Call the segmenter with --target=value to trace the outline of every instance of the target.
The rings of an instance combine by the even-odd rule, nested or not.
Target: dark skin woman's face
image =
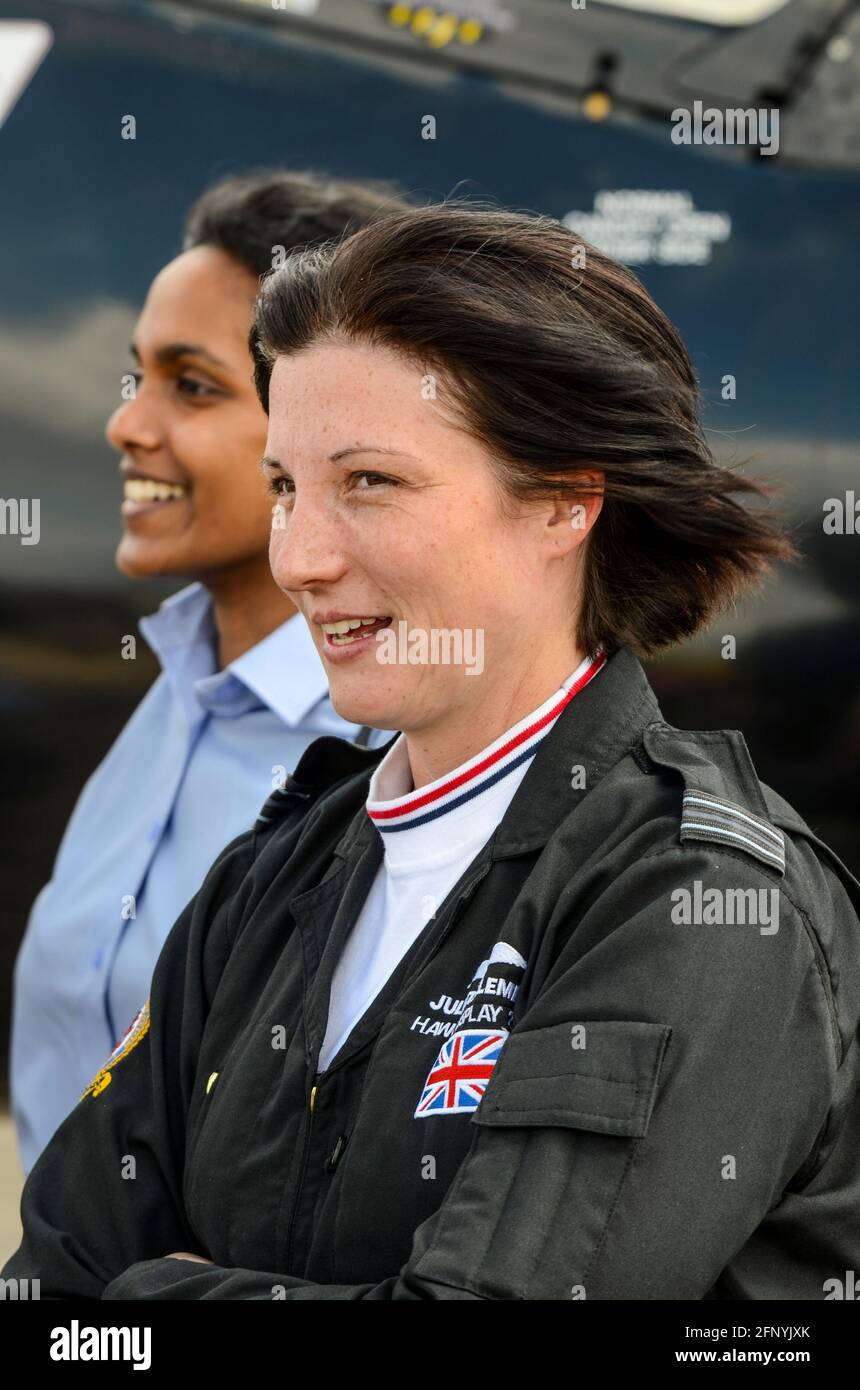
[[[251,359],[247,344],[258,280],[224,253],[212,247],[198,247],[175,258],[154,279],[135,330],[133,348],[139,372],[135,399],[124,402],[109,419],[105,435],[122,456],[124,534],[117,551],[117,566],[130,577],[173,576],[212,582],[258,572],[265,563],[272,518],[272,503],[258,464],[266,443],[267,421],[254,390]]]

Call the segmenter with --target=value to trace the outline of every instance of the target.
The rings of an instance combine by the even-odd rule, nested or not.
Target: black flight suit
[[[623,648],[566,708],[543,744],[497,829],[440,906],[325,1072],[316,1071],[333,968],[383,856],[381,836],[364,811],[370,773],[383,754],[324,737],[307,749],[286,789],[268,800],[256,828],[225,849],[167,939],[154,976],[150,1011],[99,1075],[35,1165],[22,1195],[24,1238],[3,1276],[41,1279],[42,1297],[337,1300],[808,1299],[854,1296],[845,1283],[860,1269],[860,884],[783,799],[759,783],[740,733],[679,731],[666,725],[638,660]],[[207,1255],[213,1266],[160,1258],[178,1250]],[[476,1104],[476,1074],[487,1088]]]

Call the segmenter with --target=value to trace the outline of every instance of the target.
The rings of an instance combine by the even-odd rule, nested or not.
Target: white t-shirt
[[[402,959],[500,823],[537,750],[570,700],[598,673],[606,658],[586,659],[550,698],[474,757],[441,778],[415,791],[405,738],[402,733],[371,776],[366,809],[383,838],[385,855],[334,972],[326,1032],[319,1058],[319,1070],[325,1070]]]

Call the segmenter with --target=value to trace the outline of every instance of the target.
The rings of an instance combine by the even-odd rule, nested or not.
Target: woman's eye
[[[353,473],[348,476],[348,483],[357,491],[363,492],[377,489],[383,486],[397,486],[397,480],[380,474],[362,471]],[[291,479],[283,475],[272,475],[267,478],[267,488],[270,493],[279,498],[283,499],[287,498],[292,499],[295,489]],[[360,486],[357,480],[366,480],[367,486]]]
[[[373,487],[389,485],[396,486],[396,480],[385,475],[364,471],[350,474],[350,481],[363,478],[369,480],[373,480],[368,487],[358,487],[356,484],[356,490],[361,491],[366,491]]]
[[[185,376],[177,378],[177,388],[181,394],[196,398],[217,394],[212,388],[192,378]]]
[[[277,475],[267,478],[267,487],[270,493],[280,498],[284,498],[292,495],[292,493],[287,491],[287,486],[291,486],[291,480],[281,475]]]

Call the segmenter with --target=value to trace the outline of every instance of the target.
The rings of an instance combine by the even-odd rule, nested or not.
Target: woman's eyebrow
[[[410,458],[417,462],[421,462],[417,457],[403,450],[378,446],[365,445],[361,444],[339,450],[329,455],[329,461],[336,462],[345,457],[357,454],[368,453],[378,453],[388,456]]]
[[[383,449],[381,445],[374,445],[374,443],[357,443],[348,449],[336,449],[334,453],[329,453],[328,459],[329,463],[337,463],[341,459],[347,459],[355,453],[382,453],[394,459],[412,459],[417,463],[422,463],[420,459],[412,453],[407,453],[405,449]],[[260,460],[260,468],[278,468],[279,473],[285,473],[285,469],[280,461],[264,453]]]
[[[230,370],[228,364],[224,362],[202,346],[188,343],[177,342],[164,345],[156,349],[153,355],[160,365],[171,365],[181,358],[192,356],[201,358],[224,370]],[[137,347],[133,341],[130,345],[130,350],[135,359],[140,362],[141,356]]]

